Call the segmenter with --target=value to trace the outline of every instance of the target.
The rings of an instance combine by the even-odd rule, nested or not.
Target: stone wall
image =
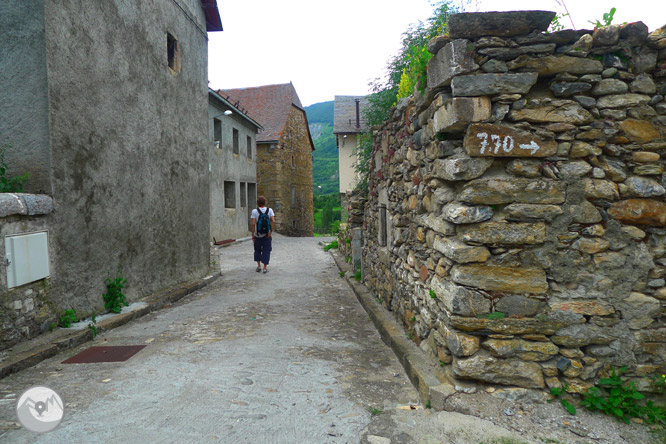
[[[364,225],[364,280],[435,362],[440,361],[452,379],[535,388],[568,384],[570,392],[582,393],[613,367],[628,366],[628,376],[636,379],[642,389],[650,389],[649,375],[666,370],[665,280],[666,266],[666,159],[666,27],[650,33],[643,23],[577,31],[545,32],[554,12],[461,14],[451,17],[448,37],[438,37],[429,43],[428,85],[424,93],[399,101],[390,121],[376,131]]]
[[[58,323],[58,308],[50,301],[51,277],[7,290],[7,275],[4,264],[5,256],[5,237],[13,235],[49,231],[52,219],[53,201],[49,196],[40,195],[0,193],[0,250],[3,260],[0,275],[0,352],[21,341],[39,335]],[[53,255],[52,243],[49,247],[49,254]]]
[[[258,189],[258,194],[267,197],[269,207],[273,208],[276,214],[276,231],[282,234],[292,236],[314,236],[312,174],[312,147],[308,133],[308,126],[304,111],[292,106],[279,142],[276,146],[268,143],[258,145],[257,173]]]

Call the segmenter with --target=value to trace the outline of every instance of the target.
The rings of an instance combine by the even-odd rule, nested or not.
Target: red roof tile
[[[257,136],[257,142],[275,141],[279,140],[286,124],[291,107],[295,106],[304,112],[303,107],[292,83],[246,88],[222,90],[217,91],[223,97],[229,97],[229,101],[247,110],[247,114],[261,124],[264,129]]]

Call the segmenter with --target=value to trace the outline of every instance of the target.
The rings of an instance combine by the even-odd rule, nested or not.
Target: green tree
[[[322,231],[325,232],[329,232],[330,227],[332,222],[333,222],[333,210],[329,203],[323,208],[322,213]]]
[[[427,64],[432,56],[427,50],[427,44],[434,37],[448,33],[447,23],[450,15],[460,12],[459,8],[453,5],[451,0],[439,0],[433,4],[434,9],[432,14],[425,22],[421,21],[409,26],[402,36],[402,43],[397,55],[390,59],[387,65],[385,79],[377,78],[369,84],[372,93],[368,96],[368,105],[364,110],[364,114],[370,128],[383,124],[390,116],[390,111],[400,98],[407,97],[413,93],[415,86],[422,92],[427,84]],[[358,148],[355,153],[358,159],[355,168],[360,177],[358,188],[367,192],[367,183],[369,171],[369,162],[372,149],[372,136],[370,132],[363,135]]]

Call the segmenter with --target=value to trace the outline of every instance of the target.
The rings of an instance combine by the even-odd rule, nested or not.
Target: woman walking
[[[260,195],[257,199],[257,208],[252,210],[251,216],[252,238],[254,246],[254,260],[257,264],[256,272],[262,272],[261,264],[263,263],[263,274],[268,272],[267,266],[270,259],[270,253],[272,249],[272,232],[275,225],[275,216],[272,209],[266,207],[266,198]]]

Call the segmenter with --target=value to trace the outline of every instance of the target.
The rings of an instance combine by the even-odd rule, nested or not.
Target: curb
[[[93,333],[88,329],[74,331],[58,330],[54,331],[12,347],[18,349],[13,352],[9,351],[9,357],[0,362],[0,379],[34,365],[55,355],[64,350],[78,346],[93,339]],[[150,295],[136,302],[146,302],[146,306],[130,312],[124,313],[99,321],[96,326],[103,331],[119,327],[145,315],[163,308],[212,283],[220,277],[222,273],[218,272],[198,280],[179,285],[173,288]]]
[[[348,276],[351,267],[336,254],[331,251],[329,253],[334,260],[338,268],[345,273],[345,279],[377,329],[384,343],[391,348],[402,365],[410,380],[419,393],[420,398],[424,405],[429,405],[436,410],[444,410],[446,398],[456,393],[454,386],[447,382],[446,377],[442,371],[429,361],[421,350],[410,340],[406,337],[404,329],[396,322],[388,311],[376,301],[368,290],[363,284]]]

